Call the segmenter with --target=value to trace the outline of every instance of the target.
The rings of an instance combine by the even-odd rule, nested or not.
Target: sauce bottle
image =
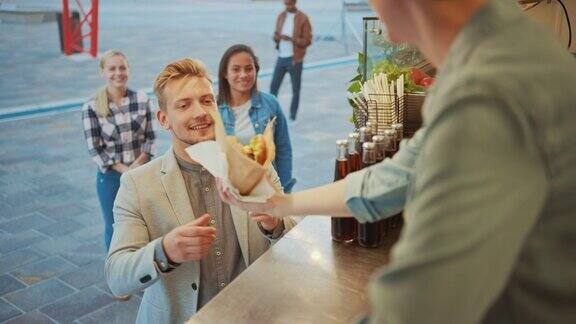
[[[331,229],[332,239],[337,242],[345,243],[354,241],[356,239],[357,231],[357,220],[351,217],[331,217]],[[335,165],[335,170],[334,181],[344,179],[349,172],[349,166],[347,157],[348,153],[348,147],[349,145],[347,140],[339,140],[336,142],[337,148],[337,155]]]
[[[388,158],[390,158],[397,152],[396,137],[396,131],[392,129],[386,129],[384,132],[384,136],[387,138],[388,144],[386,151],[386,155],[384,155]]]
[[[348,153],[347,157],[348,163],[348,171],[351,173],[360,170],[362,166],[362,156],[360,155],[359,140],[359,133],[354,132],[348,135]]]
[[[403,128],[404,130],[403,124],[399,123],[397,123],[392,125],[392,129],[395,131],[395,135],[396,145],[397,150],[399,150],[400,146],[400,143],[403,138]]]
[[[371,138],[375,146],[376,153],[376,163],[380,162],[384,160],[386,156],[386,152],[388,145],[388,137],[387,137],[383,135],[375,135]]]
[[[382,220],[374,223],[359,223],[358,226],[358,237],[357,237],[359,245],[363,247],[374,248],[380,246],[382,243],[383,236],[382,233]],[[363,144],[363,165],[367,167],[376,163],[376,152],[374,143],[368,142]]]
[[[362,158],[363,158],[363,144],[372,141],[372,133],[370,129],[366,127],[360,127],[359,130],[359,145],[360,149],[359,153]],[[363,166],[364,168],[364,163]]]
[[[387,218],[382,221],[382,229],[383,239],[388,246],[389,242],[393,244],[398,238],[398,234],[404,222],[403,211],[393,216]],[[403,124],[398,123],[392,125],[392,132],[389,133],[389,136],[394,136],[394,138],[391,142],[393,147],[389,153],[390,157],[397,153],[400,147],[400,143],[403,137]]]

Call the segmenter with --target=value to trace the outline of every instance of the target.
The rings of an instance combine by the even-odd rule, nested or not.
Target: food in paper
[[[249,195],[257,186],[261,181],[267,181],[266,177],[271,164],[275,157],[275,146],[273,133],[274,129],[275,119],[270,120],[264,132],[264,133],[252,139],[250,144],[251,154],[255,157],[252,159],[243,147],[234,136],[225,136],[224,127],[220,115],[214,111],[209,111],[214,120],[216,139],[226,157],[228,164],[228,179],[234,188],[236,188],[241,196]]]
[[[262,166],[266,162],[267,156],[267,152],[266,143],[264,138],[262,134],[258,134],[253,137],[250,141],[248,145],[242,146],[237,140],[235,136],[232,136],[229,140],[236,145],[240,145],[242,148],[242,152],[249,158],[257,162]]]

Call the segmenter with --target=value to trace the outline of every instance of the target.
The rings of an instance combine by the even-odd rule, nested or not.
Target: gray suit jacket
[[[137,323],[182,323],[196,312],[200,270],[200,262],[191,262],[183,264],[170,273],[164,274],[156,270],[154,263],[154,248],[157,241],[174,228],[189,222],[195,219],[181,172],[172,149],[163,156],[126,173],[121,177],[121,185],[114,204],[114,232],[105,268],[107,282],[112,292],[117,295],[129,295],[144,290],[144,294],[137,318]],[[231,206],[233,220],[239,243],[246,266],[252,263],[270,247],[271,241],[260,230],[256,222],[250,220],[246,212]],[[295,221],[290,218],[284,218],[285,232],[295,225]],[[273,169],[270,174],[279,188],[281,182]]]

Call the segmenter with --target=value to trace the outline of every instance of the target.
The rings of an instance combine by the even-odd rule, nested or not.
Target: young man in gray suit
[[[106,263],[106,276],[111,291],[117,295],[126,295],[145,290],[137,318],[137,323],[180,323],[186,320],[229,284],[239,274],[269,248],[271,242],[279,238],[296,223],[290,217],[280,220],[264,215],[250,215],[221,201],[215,186],[214,178],[200,165],[194,162],[185,152],[185,148],[196,143],[214,139],[213,121],[207,111],[211,109],[217,110],[210,79],[203,64],[198,60],[184,59],[167,65],[156,79],[154,89],[160,106],[157,117],[162,127],[171,132],[173,147],[161,157],[123,175],[114,208],[115,223],[111,246]],[[272,169],[271,176],[277,188],[281,190],[279,178]]]

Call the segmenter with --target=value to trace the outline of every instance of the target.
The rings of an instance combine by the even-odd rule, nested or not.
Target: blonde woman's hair
[[[95,96],[95,108],[96,112],[99,116],[104,117],[108,116],[110,112],[109,107],[109,102],[106,85],[98,90]],[[107,60],[115,56],[119,56],[123,57],[126,62],[127,62],[126,56],[121,52],[117,50],[112,49],[105,52],[100,59],[99,64],[100,73],[104,68],[104,66]]]
[[[200,60],[187,58],[169,64],[160,72],[155,81],[154,86],[154,92],[157,98],[160,109],[165,110],[166,108],[166,100],[164,97],[164,91],[168,82],[185,78],[194,77],[203,77],[211,82],[211,79],[204,64]]]

